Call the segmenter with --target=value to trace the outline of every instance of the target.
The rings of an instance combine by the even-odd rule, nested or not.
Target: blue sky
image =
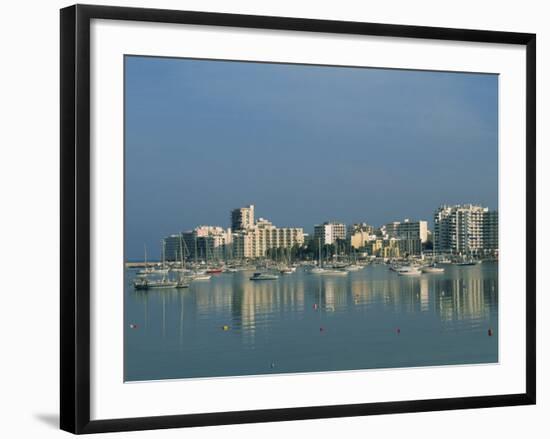
[[[300,226],[311,232],[314,224],[333,219],[349,223],[365,221],[375,225],[406,218],[431,220],[435,208],[441,204],[476,203],[498,208],[498,75],[357,68],[140,57],[130,56],[125,59],[125,235],[127,257],[142,257],[144,242],[153,256],[157,255],[161,237],[203,224],[229,226],[229,209],[255,203],[257,216],[264,216],[280,226]]]

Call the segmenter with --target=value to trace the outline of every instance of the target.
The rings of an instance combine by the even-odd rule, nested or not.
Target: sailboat
[[[187,288],[189,287],[189,283],[183,274],[185,269],[185,261],[182,242],[182,238],[180,234],[179,242],[181,262],[181,266],[182,270],[180,271],[178,281],[177,279],[175,288]]]
[[[154,270],[153,268],[149,268],[147,262],[147,248],[145,244],[144,247],[144,269],[138,271],[138,275],[144,275],[151,274],[155,271]]]
[[[147,262],[146,264],[145,273],[139,274],[134,280],[133,285],[136,290],[161,289],[168,288],[176,288],[178,283],[177,281],[173,281],[168,278],[167,274],[169,270],[154,270],[150,272],[147,272]],[[163,276],[159,279],[149,279],[147,275],[159,274],[160,272]],[[164,246],[163,248],[163,267],[164,265]]]
[[[341,269],[333,268],[325,268],[322,266],[321,245],[321,240],[319,237],[319,255],[318,266],[311,269],[311,274],[328,275],[345,276],[349,274],[349,272]]]
[[[434,274],[438,273],[442,273],[446,270],[444,268],[436,266],[436,265],[434,262],[433,264],[426,266],[422,267],[421,270],[423,273]]]
[[[281,274],[286,275],[294,273],[296,271],[296,267],[291,264],[291,256],[290,258],[291,249],[288,249],[288,256],[286,265],[281,266],[279,270]]]

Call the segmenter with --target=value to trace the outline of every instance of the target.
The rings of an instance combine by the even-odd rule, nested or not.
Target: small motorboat
[[[433,265],[426,266],[421,268],[421,270],[423,273],[432,274],[442,273],[446,270],[445,269],[441,267],[437,267],[435,264]]]
[[[273,274],[260,272],[255,272],[250,279],[250,280],[254,281],[267,280],[274,280],[278,279],[278,276]]]

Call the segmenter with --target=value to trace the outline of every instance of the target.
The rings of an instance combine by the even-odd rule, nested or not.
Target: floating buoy
[[[321,333],[324,329],[323,327],[320,327],[319,331],[320,330]]]
[[[270,366],[272,369],[275,367],[275,363],[273,361]]]
[[[223,325],[222,328],[224,331],[227,331],[231,328],[227,325]]]
[[[400,328],[397,328],[396,331],[397,334],[399,335],[401,331],[400,332]]]
[[[314,304],[313,306],[313,310],[314,308],[315,310],[318,309],[318,304]]]
[[[131,324],[129,325],[131,329],[137,329],[138,325],[137,327],[137,324]]]
[[[488,331],[488,336],[492,336],[493,334],[493,332],[491,328],[489,328]]]

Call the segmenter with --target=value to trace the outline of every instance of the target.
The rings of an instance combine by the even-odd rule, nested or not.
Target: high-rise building
[[[181,253],[185,254],[185,252],[181,250],[184,246],[181,234],[173,234],[163,239],[163,249],[166,262],[167,261],[172,261],[181,260]]]
[[[498,253],[499,245],[499,231],[498,211],[495,210],[491,211],[490,210],[484,215],[483,230],[483,246],[485,253]]]
[[[248,205],[250,206],[233,209],[231,212],[231,227],[233,231],[237,231],[246,230],[253,227],[255,222],[254,209],[254,205]]]
[[[232,223],[234,228],[233,232],[233,257],[238,259],[259,258],[265,257],[269,249],[282,248],[289,249],[296,245],[303,245],[305,240],[303,228],[277,227],[263,217],[254,222],[254,206],[251,205],[247,207],[235,209],[231,212]]]
[[[434,252],[477,256],[498,252],[498,211],[489,211],[489,208],[470,204],[449,206],[445,205],[437,209],[434,214]]]
[[[315,242],[320,242],[321,245],[327,245],[336,243],[339,240],[346,240],[346,225],[342,223],[338,222],[326,222],[322,224],[314,226],[314,238]]]

